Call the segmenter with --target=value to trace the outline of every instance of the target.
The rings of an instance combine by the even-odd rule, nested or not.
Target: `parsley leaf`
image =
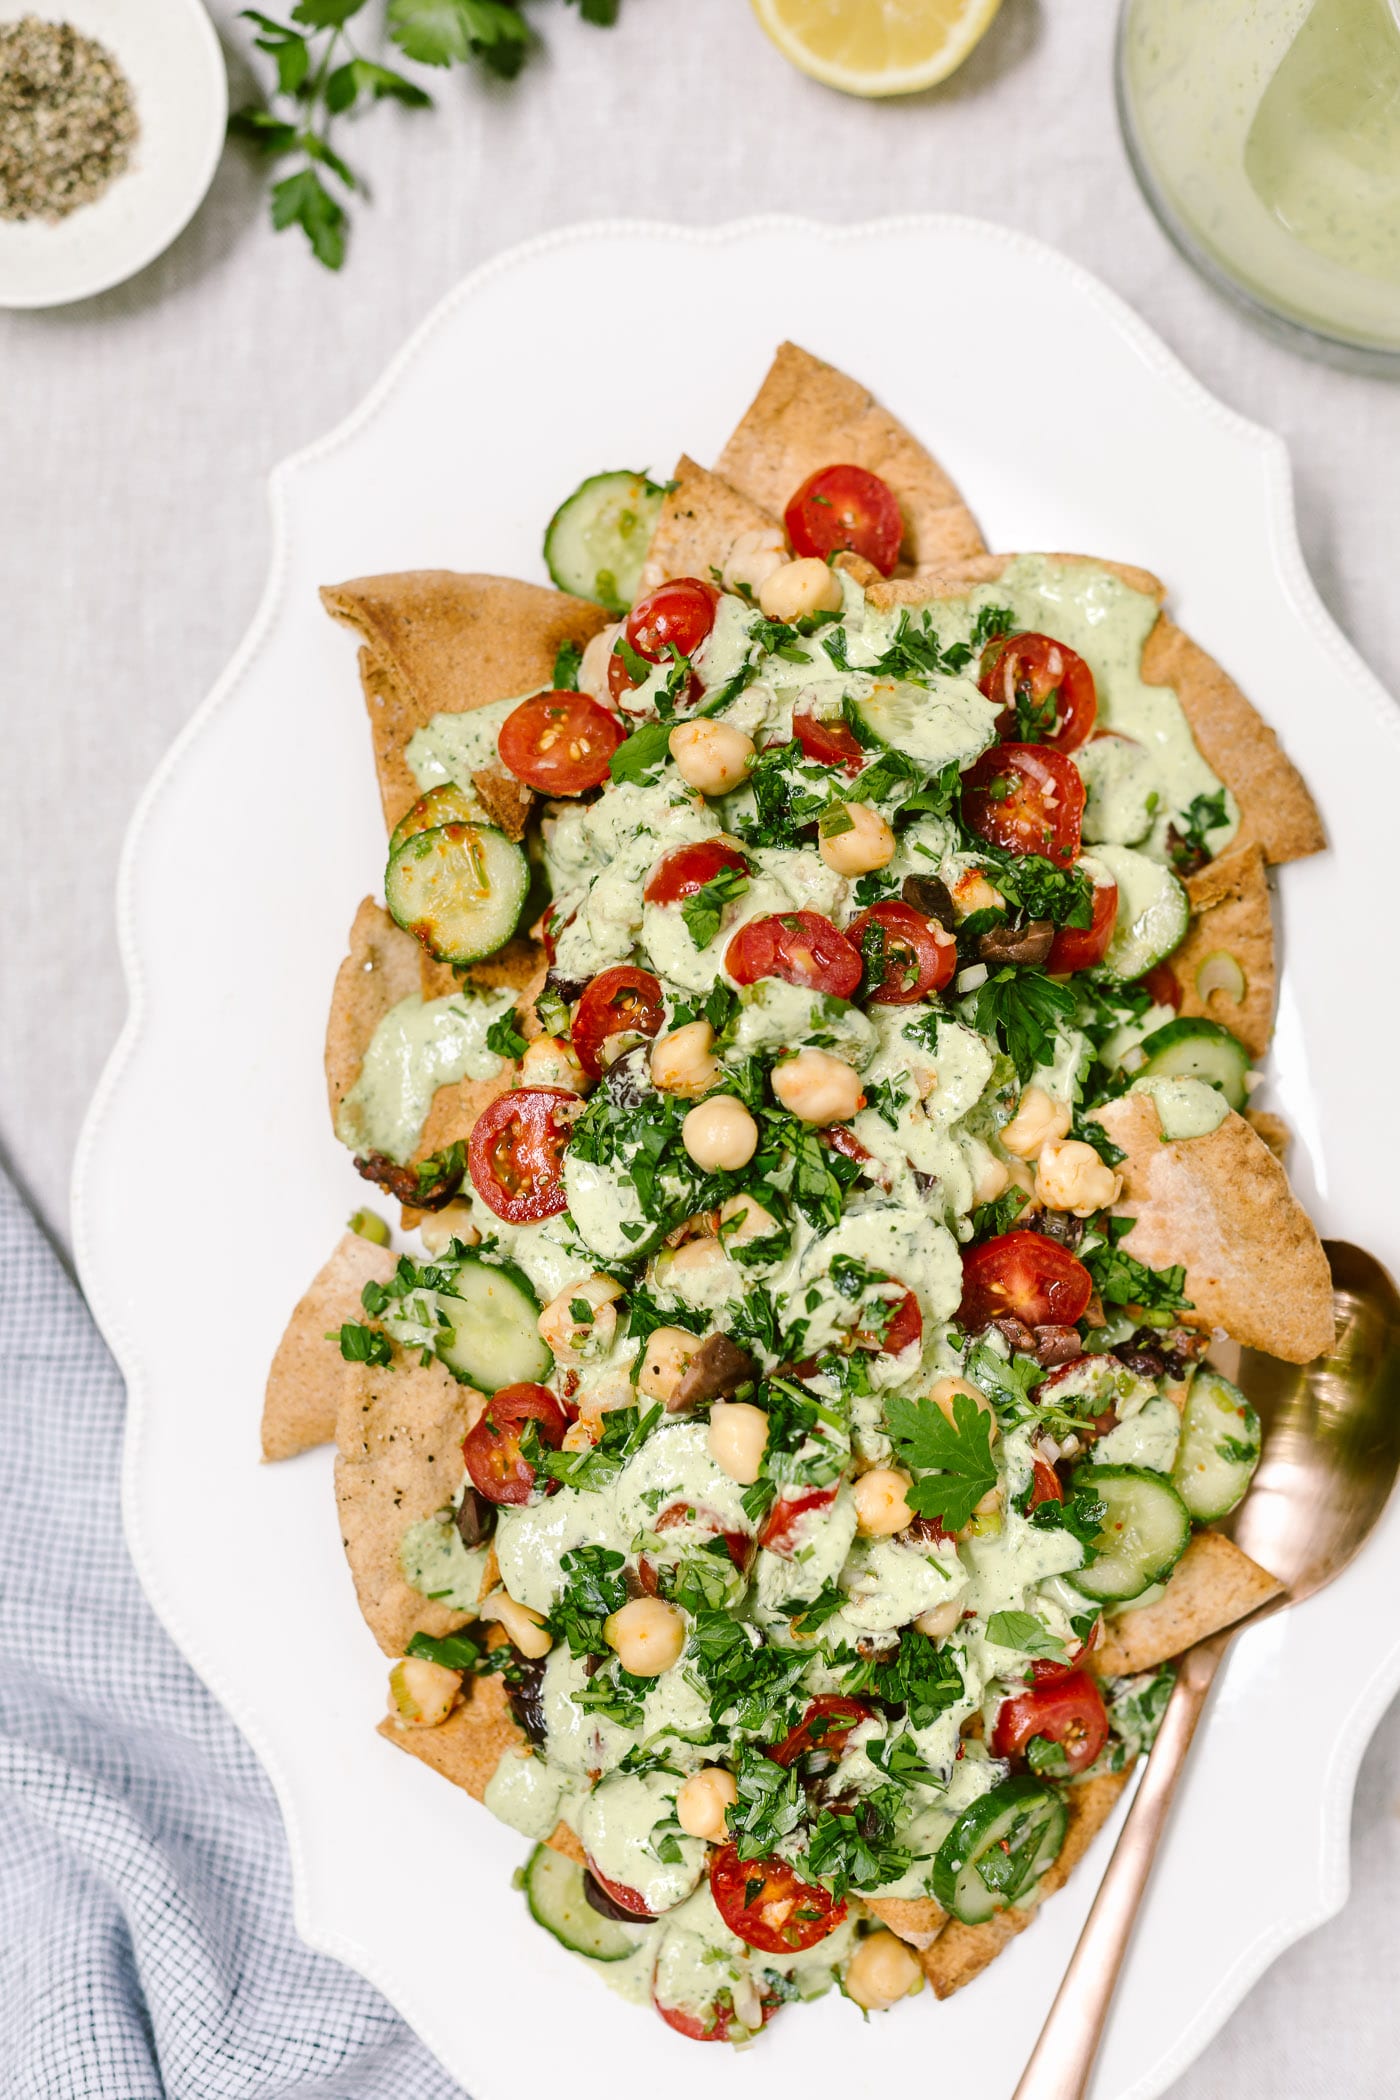
[[[433,1638],[422,1632],[415,1632],[408,1641],[405,1652],[408,1657],[427,1660],[446,1668],[466,1672],[478,1670],[485,1652],[481,1643],[465,1632],[460,1631],[441,1638]]]
[[[717,935],[725,907],[747,893],[749,886],[748,877],[742,869],[725,865],[681,905],[681,916],[697,949],[704,948]]]
[[[997,1470],[991,1454],[992,1419],[968,1394],[959,1392],[953,1396],[954,1419],[952,1423],[932,1401],[893,1394],[886,1403],[886,1424],[903,1466],[915,1476],[907,1498],[916,1514],[938,1520],[947,1530],[956,1531],[969,1523],[978,1502],[997,1484]]]
[[[1168,846],[1177,874],[1193,874],[1211,858],[1207,835],[1213,830],[1226,826],[1230,820],[1223,786],[1213,795],[1197,795],[1184,813],[1185,829],[1172,825],[1168,830]]]
[[[735,1778],[739,1796],[728,1812],[728,1823],[740,1860],[759,1859],[774,1852],[780,1840],[790,1836],[804,1824],[808,1800],[798,1770],[777,1764],[765,1751],[746,1744],[739,1747]]]
[[[1037,970],[1005,967],[987,979],[975,994],[974,1019],[979,1033],[993,1036],[1010,1057],[1022,1082],[1028,1081],[1037,1067],[1051,1063],[1059,1025],[1072,1019],[1078,1007],[1075,992]]]
[[[514,1060],[523,1056],[527,1046],[526,1040],[518,1027],[518,1017],[514,1009],[509,1009],[489,1025],[485,1038],[486,1048],[501,1057]]]
[[[1062,1661],[1066,1653],[1063,1642],[1051,1633],[1039,1617],[1029,1612],[1017,1610],[1003,1610],[991,1614],[987,1626],[987,1636],[994,1644],[1038,1657]]]
[[[552,673],[552,686],[554,690],[573,691],[578,690],[578,673],[584,652],[576,642],[566,639],[561,643],[556,655]]]
[[[382,1367],[390,1364],[392,1351],[389,1336],[381,1330],[352,1322],[344,1322],[338,1331],[328,1332],[326,1339],[337,1340],[342,1358],[348,1362],[360,1362]]]
[[[660,721],[646,723],[631,734],[613,754],[610,761],[610,778],[619,783],[648,784],[666,762],[669,754],[670,724]]]

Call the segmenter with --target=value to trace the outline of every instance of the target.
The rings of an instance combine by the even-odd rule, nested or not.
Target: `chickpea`
[[[1121,1191],[1121,1177],[1106,1165],[1092,1146],[1081,1140],[1051,1139],[1042,1147],[1037,1164],[1035,1190],[1041,1202],[1051,1209],[1070,1212],[1083,1218],[1116,1202]]]
[[[713,1030],[708,1020],[690,1022],[660,1038],[653,1048],[650,1064],[652,1082],[660,1091],[691,1099],[708,1092],[721,1078],[721,1066],[712,1054]]]
[[[755,756],[755,746],[750,736],[731,724],[699,718],[679,725],[670,734],[668,748],[681,776],[690,787],[707,796],[719,796],[730,792],[742,783]]]
[[[545,1308],[537,1321],[538,1331],[557,1359],[567,1364],[606,1354],[615,1336],[618,1322],[617,1302],[622,1296],[621,1287],[611,1277],[597,1272],[580,1283],[565,1288]]]
[[[718,1214],[720,1245],[726,1248],[736,1244],[740,1245],[770,1236],[779,1230],[779,1221],[750,1194],[740,1193],[726,1199]]]
[[[1071,1128],[1072,1114],[1068,1104],[1052,1096],[1039,1086],[1029,1085],[1021,1094],[1016,1114],[1000,1133],[1000,1140],[1005,1150],[1019,1158],[1027,1160],[1035,1158],[1047,1140],[1063,1138]]]
[[[818,557],[806,557],[784,563],[765,578],[758,592],[760,609],[768,619],[789,623],[822,611],[839,612],[843,602],[841,586],[836,573]]]
[[[959,1377],[946,1376],[936,1380],[928,1396],[952,1426],[956,1426],[955,1400],[958,1395],[965,1395],[973,1401],[980,1412],[987,1414],[992,1420],[991,1438],[994,1442],[998,1434],[998,1426],[994,1409],[990,1400],[976,1385]]]
[[[548,1654],[553,1647],[553,1637],[544,1625],[542,1615],[512,1598],[505,1590],[496,1590],[477,1607],[479,1618],[500,1623],[514,1647],[526,1660],[537,1660]]]
[[[915,1628],[929,1638],[936,1640],[945,1638],[957,1627],[962,1615],[962,1606],[959,1600],[951,1600],[925,1610],[914,1621]]]
[[[819,852],[824,863],[841,876],[853,877],[884,867],[893,857],[897,844],[890,825],[868,803],[833,804],[819,822]]]
[[[995,1201],[1005,1190],[1010,1180],[1010,1173],[1005,1163],[989,1153],[978,1168],[974,1183],[973,1200],[975,1206]]]
[[[707,1448],[716,1466],[739,1485],[750,1486],[758,1479],[768,1438],[768,1420],[765,1411],[750,1403],[742,1401],[720,1402],[713,1404],[707,1434]]]
[[[420,1233],[425,1247],[430,1254],[435,1256],[445,1253],[454,1237],[469,1247],[480,1242],[481,1235],[472,1218],[470,1205],[463,1201],[453,1201],[437,1212],[425,1215],[420,1224]]]
[[[880,1467],[866,1472],[855,1481],[853,1489],[858,1531],[866,1537],[890,1536],[906,1528],[913,1520],[914,1514],[905,1497],[911,1482],[909,1475],[894,1468]]]
[[[966,918],[976,911],[1002,907],[1006,900],[979,870],[969,870],[957,879],[952,888],[952,896],[959,919]]]
[[[746,590],[756,595],[767,578],[787,563],[786,542],[781,528],[775,526],[746,530],[735,539],[722,573],[722,587],[727,591],[741,594]]]
[[[683,1612],[659,1597],[641,1596],[628,1602],[604,1622],[604,1637],[626,1671],[637,1676],[659,1676],[674,1666],[682,1654],[686,1637],[686,1624]]]
[[[683,1291],[686,1280],[702,1281],[727,1261],[724,1249],[713,1236],[700,1236],[689,1240],[657,1257],[657,1281],[674,1290]]]
[[[577,672],[578,689],[606,706],[610,704],[608,664],[622,630],[622,622],[609,624],[590,640],[584,650]]]
[[[817,1126],[848,1120],[862,1106],[864,1098],[858,1076],[850,1065],[829,1053],[809,1048],[773,1068],[772,1089],[781,1103],[802,1120]]]
[[[699,1346],[699,1339],[687,1330],[667,1326],[654,1329],[648,1338],[637,1381],[638,1391],[647,1398],[669,1404]]]
[[[556,1088],[582,1095],[589,1091],[592,1083],[584,1071],[571,1044],[555,1036],[542,1035],[529,1042],[521,1059],[519,1083],[523,1086]]]
[[[723,1766],[707,1766],[689,1777],[680,1788],[676,1800],[676,1816],[681,1828],[688,1835],[711,1842],[722,1842],[726,1834],[726,1811],[737,1799],[737,1785],[734,1775]]]
[[[462,1683],[461,1673],[422,1658],[407,1658],[398,1662],[391,1671],[389,1680],[390,1712],[398,1725],[408,1727],[433,1727],[445,1720],[458,1702]]]
[[[886,2011],[898,2001],[922,1988],[924,1980],[923,1970],[913,1949],[889,1930],[882,1929],[867,1936],[861,1941],[846,1968],[844,1986],[847,1996],[867,2011]]]
[[[705,1172],[732,1171],[743,1167],[752,1158],[758,1144],[758,1125],[748,1109],[733,1096],[721,1095],[703,1101],[687,1113],[681,1127],[682,1141],[692,1160]]]

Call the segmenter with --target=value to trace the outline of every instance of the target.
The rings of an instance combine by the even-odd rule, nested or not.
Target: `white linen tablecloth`
[[[7,759],[0,777],[0,1013],[0,1146],[19,1183],[62,1240],[69,1167],[80,1116],[124,1011],[110,900],[119,841],[142,783],[229,656],[258,601],[269,553],[263,483],[272,464],[340,420],[434,301],[471,267],[516,240],[576,219],[634,215],[707,223],[770,208],[844,221],[921,208],[976,212],[1050,239],[1127,297],[1219,397],[1286,436],[1293,454],[1303,546],[1326,601],[1381,676],[1400,688],[1400,595],[1394,588],[1400,387],[1306,364],[1263,339],[1193,278],[1157,229],[1130,177],[1114,120],[1108,0],[1008,0],[981,49],[945,88],[896,104],[864,104],[831,94],[791,71],[761,36],[745,0],[626,0],[616,31],[591,30],[556,0],[532,9],[550,49],[516,86],[443,76],[434,114],[385,109],[346,129],[341,148],[370,178],[375,202],[357,207],[350,261],[338,279],[313,266],[298,234],[271,236],[259,174],[238,149],[227,154],[206,207],[170,253],[124,289],[52,314],[0,315],[0,693]],[[1282,1959],[1176,2090],[1176,2100],[1369,2099],[1399,2090],[1400,1713],[1391,1712],[1367,1756],[1356,1803],[1353,1898],[1346,1914]],[[949,326],[1034,330],[1034,316],[999,316],[993,286],[950,303]],[[236,103],[249,93],[247,27],[222,0],[211,9],[225,40]],[[631,300],[683,324],[683,287],[631,287]],[[617,309],[559,316],[560,373],[576,330],[608,327]],[[633,355],[661,355],[662,326],[632,333]],[[116,2079],[81,2089],[115,2095],[149,2089]],[[171,2093],[196,2091],[172,2060],[164,2069]],[[870,325],[899,326],[895,295]],[[444,404],[443,414],[489,412],[490,403]],[[335,2090],[370,2095],[369,2076]]]

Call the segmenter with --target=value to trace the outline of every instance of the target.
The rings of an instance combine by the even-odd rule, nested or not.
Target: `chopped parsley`
[[[353,1322],[344,1322],[338,1330],[329,1332],[325,1339],[338,1341],[341,1357],[348,1362],[358,1362],[380,1367],[388,1366],[391,1360],[392,1348],[389,1336],[381,1330]]]
[[[1077,1009],[1076,993],[1067,985],[1058,983],[1039,970],[1007,966],[994,973],[975,993],[974,1019],[977,1030],[993,1037],[1011,1059],[1022,1082],[1028,1082],[1037,1068],[1053,1062],[1059,1029],[1072,1022]]]
[[[1117,1243],[1132,1229],[1133,1218],[1103,1218],[1097,1227],[1108,1235],[1105,1243],[1081,1256],[1105,1305],[1138,1305],[1153,1311],[1194,1310],[1194,1303],[1185,1294],[1185,1268],[1180,1264],[1164,1270],[1154,1269],[1136,1260]]]
[[[502,1058],[517,1060],[523,1056],[527,1047],[526,1039],[518,1027],[518,1017],[513,1007],[493,1021],[488,1028],[485,1040],[487,1049]]]
[[[580,645],[567,638],[561,644],[556,654],[552,674],[552,688],[558,691],[576,691],[578,687],[578,674],[584,652]]]
[[[556,1639],[566,1640],[574,1657],[610,1655],[603,1628],[605,1620],[626,1603],[628,1594],[623,1572],[625,1561],[621,1552],[595,1545],[566,1550],[559,1563],[565,1586],[547,1616],[546,1624]]]

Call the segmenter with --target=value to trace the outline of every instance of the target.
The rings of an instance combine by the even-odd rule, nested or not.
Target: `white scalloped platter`
[[[288,1313],[363,1190],[328,1126],[320,1054],[328,997],[355,904],[382,877],[383,837],[351,642],[319,609],[317,585],[369,572],[438,565],[543,579],[540,534],[555,505],[588,471],[713,458],[785,335],[859,376],[922,437],[963,488],[992,547],[1084,550],[1146,565],[1169,581],[1174,611],[1275,723],[1319,799],[1334,850],[1281,873],[1285,967],[1268,1096],[1295,1129],[1294,1175],[1323,1232],[1360,1241],[1400,1271],[1400,1220],[1361,1105],[1357,1049],[1397,1038],[1396,973],[1377,969],[1367,918],[1388,880],[1400,752],[1392,706],[1323,612],[1297,550],[1284,446],[1209,398],[1119,300],[1051,250],[987,224],[933,217],[842,229],[760,220],[706,234],[645,225],[585,227],[512,252],[471,277],[434,312],[354,417],[274,475],[272,573],[251,633],[145,795],[127,840],[118,905],[132,1013],[94,1101],[74,1175],[80,1274],[130,1387],[124,1502],[131,1550],[154,1608],[265,1761],[287,1818],[301,1933],[376,1982],[477,2100],[567,2091],[573,2100],[615,2100],[618,2084],[708,2100],[718,2071],[732,2100],[877,2082],[1010,2093],[1086,1910],[1108,1841],[985,1978],[944,2006],[925,1999],[867,2027],[838,1996],[786,2014],[756,2046],[721,2061],[611,1996],[532,1925],[510,1883],[523,1841],[376,1735],[385,1665],[357,1613],[339,1544],[328,1451],[261,1467],[257,1431],[265,1370]],[[1400,1504],[1334,1590],[1242,1637],[1209,1716],[1131,1953],[1094,2088],[1098,2100],[1150,2100],[1184,2068],[1274,1956],[1343,1904],[1353,1780],[1369,1731],[1400,1682]]]

